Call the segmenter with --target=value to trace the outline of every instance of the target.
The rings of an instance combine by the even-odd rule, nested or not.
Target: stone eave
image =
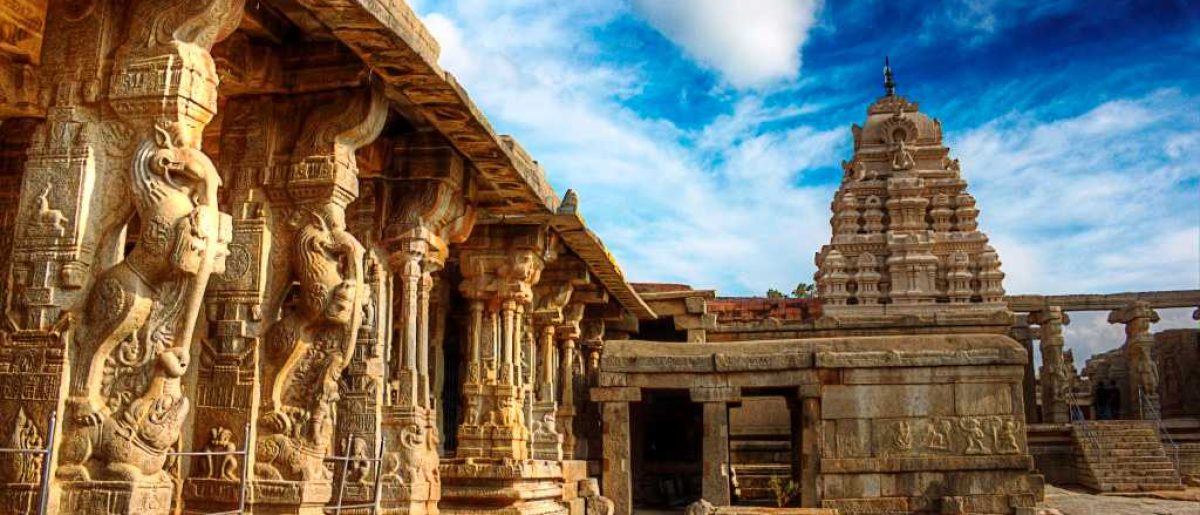
[[[619,304],[639,320],[652,320],[659,317],[638,292],[627,282],[621,269],[600,238],[586,226],[584,219],[576,213],[558,213],[554,214],[532,215],[493,216],[480,217],[479,224],[547,224],[560,236],[567,248],[586,264],[588,270],[609,293],[618,300]]]
[[[1141,301],[1149,303],[1151,308],[1161,309],[1172,308],[1191,308],[1200,307],[1200,290],[1175,290],[1171,291],[1129,292],[1106,294],[1029,295],[1009,295],[1004,299],[1012,312],[1029,312],[1042,310],[1050,306],[1060,307],[1064,311],[1100,311],[1120,309],[1134,302]]]
[[[538,166],[512,137],[496,134],[482,113],[451,74],[437,66],[439,46],[412,10],[404,2],[381,0],[349,0],[338,2],[318,0],[295,0],[317,19],[338,39],[362,59],[381,80],[389,95],[398,94],[405,98],[470,161],[482,180],[490,186],[498,201],[487,206],[490,211],[498,213],[550,213],[556,210],[560,201]]]
[[[657,314],[633,288],[625,279],[623,273],[615,259],[609,252],[601,239],[587,227],[582,217],[576,213],[566,214],[561,213],[549,216],[550,226],[558,233],[568,247],[582,260],[586,263],[590,271],[618,302],[640,320],[651,320],[657,318]]]

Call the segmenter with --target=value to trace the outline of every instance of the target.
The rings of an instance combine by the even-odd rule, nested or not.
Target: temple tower
[[[843,162],[844,177],[831,205],[832,240],[816,254],[816,281],[826,314],[834,317],[924,314],[945,310],[945,304],[963,307],[954,311],[985,312],[1004,311],[1001,262],[977,225],[978,210],[962,176],[957,159],[951,159],[949,149],[943,145],[941,123],[920,111],[918,104],[896,94],[890,66],[885,65],[885,94],[870,105],[864,126],[853,125],[854,153],[851,160]]]

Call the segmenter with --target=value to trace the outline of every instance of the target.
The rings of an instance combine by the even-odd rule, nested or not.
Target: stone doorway
[[[688,390],[644,390],[642,402],[630,404],[632,456],[633,502],[637,509],[665,509],[680,508],[700,499],[703,455],[703,423],[702,406],[691,401]]]

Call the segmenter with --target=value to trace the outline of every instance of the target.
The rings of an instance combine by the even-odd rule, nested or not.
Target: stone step
[[[1107,470],[1095,470],[1093,474],[1097,474],[1101,477],[1109,479],[1114,478],[1148,478],[1165,477],[1174,478],[1176,473],[1173,469],[1128,470],[1116,470],[1111,469]]]
[[[1106,461],[1082,462],[1076,462],[1077,465],[1086,465],[1090,468],[1099,470],[1112,469],[1120,469],[1124,468],[1135,469],[1158,468],[1173,468],[1173,464],[1170,460],[1148,459],[1143,460],[1129,461]]]
[[[1177,483],[1171,484],[1145,484],[1134,482],[1126,483],[1111,483],[1103,485],[1099,490],[1109,492],[1131,492],[1157,490],[1183,490],[1186,488],[1181,484]]]
[[[1137,420],[1105,420],[1103,421],[1088,421],[1087,426],[1092,429],[1107,429],[1128,428],[1157,427],[1153,421]],[[1072,427],[1078,428],[1082,426],[1077,424]]]

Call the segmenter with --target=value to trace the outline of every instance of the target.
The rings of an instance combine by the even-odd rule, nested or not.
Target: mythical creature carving
[[[328,479],[329,475],[321,460],[332,439],[334,410],[339,397],[338,379],[351,358],[366,296],[363,279],[364,248],[344,227],[328,223],[325,215],[312,213],[312,220],[297,229],[292,264],[297,283],[281,319],[269,329],[266,338],[266,357],[269,370],[266,381],[269,394],[260,422],[261,436],[256,447],[257,462],[254,472],[262,479],[285,480]]]
[[[222,273],[231,233],[231,217],[217,211],[217,191],[220,179],[211,160],[194,146],[181,124],[155,126],[153,139],[144,140],[134,154],[130,179],[132,198],[141,226],[140,238],[125,260],[99,273],[86,303],[73,355],[66,425],[58,475],[65,480],[167,478],[163,470],[167,452],[176,442],[190,405],[179,384],[188,366],[190,341],[210,273]]]

